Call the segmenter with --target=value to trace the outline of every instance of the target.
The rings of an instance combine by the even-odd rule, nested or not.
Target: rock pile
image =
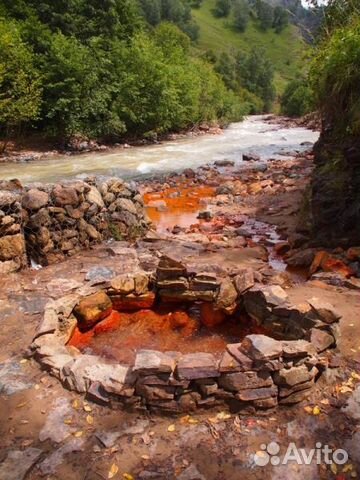
[[[18,192],[7,190],[0,190],[0,273],[6,273],[17,270],[25,266],[27,262],[25,244],[22,226],[22,219],[21,196]]]
[[[114,235],[117,239],[139,236],[149,226],[145,219],[142,199],[134,185],[117,178],[101,179],[91,178],[84,181],[75,181],[52,185],[35,185],[23,188],[16,193],[0,189],[0,262],[10,262],[5,267],[8,271],[18,269],[26,264],[25,253],[25,244],[27,253],[30,258],[43,265],[54,263],[61,260]]]

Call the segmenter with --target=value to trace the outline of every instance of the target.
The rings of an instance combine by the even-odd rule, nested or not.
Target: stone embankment
[[[44,318],[32,345],[34,355],[41,365],[71,390],[87,394],[88,398],[113,406],[122,405],[171,413],[192,411],[199,408],[227,405],[238,411],[251,412],[269,409],[281,404],[295,404],[307,398],[316,380],[327,367],[329,360],[328,350],[337,344],[339,315],[331,305],[314,298],[292,306],[285,291],[280,286],[265,286],[255,281],[250,268],[233,276],[221,277],[193,271],[184,264],[164,255],[159,261],[155,271],[137,271],[132,274],[123,274],[111,280],[102,287],[85,287],[78,293],[57,300],[47,305]],[[240,343],[228,345],[218,356],[205,352],[189,353],[139,350],[133,364],[125,365],[94,355],[82,354],[76,347],[67,345],[75,330],[88,331],[97,325],[107,322],[113,311],[125,311],[147,308],[164,299],[193,303],[201,301],[208,305],[209,311],[221,312],[223,322],[236,310],[242,310],[270,335],[248,334]]]
[[[118,178],[97,179],[91,177],[85,181],[76,181],[47,185],[35,185],[23,187],[16,181],[0,183],[0,272],[5,273],[17,270],[29,264],[32,259],[43,266],[60,261],[110,237],[124,238],[135,237],[147,229],[148,224],[144,216],[143,201],[134,184],[125,182]]]

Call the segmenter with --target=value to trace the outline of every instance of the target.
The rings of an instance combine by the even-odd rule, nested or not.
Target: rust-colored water
[[[137,351],[141,349],[150,349],[162,351],[177,351],[182,353],[207,352],[219,355],[223,352],[227,343],[239,343],[248,333],[253,333],[257,330],[250,319],[236,315],[226,318],[222,324],[212,328],[205,327],[200,320],[199,306],[181,310],[170,306],[152,310],[143,310],[133,313],[114,312],[106,319],[99,323],[90,332],[82,333],[77,329],[69,343],[83,351],[114,359],[120,362],[127,363],[133,362]]]
[[[176,188],[168,188],[161,192],[153,192],[144,194],[144,200],[150,220],[155,224],[158,231],[163,232],[169,229],[170,230],[176,225],[185,228],[189,227],[200,222],[197,218],[199,211],[206,209],[206,199],[215,196],[215,187],[203,186],[188,187],[184,185],[180,185]],[[162,202],[164,206],[159,208],[158,202]]]

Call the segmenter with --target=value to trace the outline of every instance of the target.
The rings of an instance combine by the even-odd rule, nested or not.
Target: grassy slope
[[[255,46],[263,47],[272,61],[276,72],[275,79],[275,85],[278,93],[282,92],[287,82],[295,77],[301,68],[302,60],[305,48],[304,43],[296,27],[292,25],[288,26],[281,34],[276,34],[272,29],[265,32],[261,31],[256,25],[254,21],[250,21],[246,30],[244,33],[239,33],[231,27],[231,18],[223,19],[214,18],[212,11],[216,0],[204,0],[201,9],[193,9],[193,16],[200,27],[200,36],[198,44],[202,50],[206,50],[210,49],[217,53],[224,51],[230,52],[236,50],[248,51]]]

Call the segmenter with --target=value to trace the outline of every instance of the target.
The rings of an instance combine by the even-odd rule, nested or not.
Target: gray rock
[[[74,438],[56,450],[47,457],[39,466],[40,471],[44,475],[51,475],[56,473],[56,469],[64,462],[65,455],[83,450],[85,442],[85,439],[81,438]]]
[[[116,275],[115,271],[109,268],[101,266],[97,266],[92,268],[86,273],[85,280],[91,282],[92,285],[95,285],[103,283],[110,280],[116,276]]]
[[[331,324],[340,320],[341,316],[330,303],[325,302],[317,298],[313,298],[308,301],[314,313],[318,316],[320,320],[327,324]]]
[[[301,365],[301,366],[289,368],[290,369],[282,369],[278,372],[275,372],[274,376],[274,380],[275,384],[285,386],[292,387],[298,384],[304,383],[313,380],[318,371],[314,366],[310,371],[305,365]]]
[[[218,381],[220,387],[230,391],[237,392],[241,390],[247,389],[267,387],[271,387],[273,385],[273,381],[271,376],[268,371],[261,371],[257,372],[240,372],[225,374],[221,375]]]
[[[33,448],[28,448],[22,451],[18,450],[13,450],[8,453],[4,461],[0,465],[0,478],[4,480],[24,480],[27,474],[36,463],[40,457],[43,452],[39,449]]]
[[[137,353],[133,370],[138,373],[142,375],[148,375],[160,373],[170,373],[174,370],[175,362],[173,358],[161,352],[149,350],[142,350]]]
[[[254,273],[252,269],[250,268],[246,268],[248,269],[241,270],[238,275],[234,278],[234,284],[237,291],[240,296],[255,285]]]
[[[259,388],[242,390],[236,394],[236,398],[244,402],[263,400],[270,398],[277,397],[278,393],[278,387],[274,386],[267,388]]]
[[[327,332],[316,328],[312,328],[310,334],[310,340],[313,345],[318,353],[320,353],[331,347],[335,345],[335,340],[333,336]]]
[[[111,280],[110,285],[112,290],[117,294],[122,294],[127,295],[131,293],[135,290],[135,283],[134,276],[129,274],[126,274],[118,276]]]
[[[204,353],[196,353],[184,355],[179,359],[176,370],[177,376],[181,379],[186,379],[191,380],[205,378],[213,378],[218,377],[220,373],[217,366],[217,362],[215,358],[212,354]]]
[[[236,357],[231,354],[227,351],[226,350],[223,354],[219,363],[219,369],[220,373],[224,373],[239,372],[249,370],[251,370],[252,364],[252,360],[248,359],[249,363],[248,368],[246,367],[236,359]],[[230,345],[230,348],[234,346]],[[238,351],[240,355],[241,354],[242,353]],[[245,355],[242,354],[246,359]],[[229,345],[226,347],[229,348]]]
[[[279,358],[282,354],[282,343],[278,341],[264,335],[247,335],[241,344],[241,350],[248,356],[256,360],[268,360],[275,359]]]
[[[7,395],[12,395],[28,389],[32,387],[33,383],[29,380],[28,375],[25,374],[21,366],[18,362],[14,361],[8,361],[0,364],[0,394]]]
[[[297,340],[295,341],[282,341],[283,354],[284,358],[292,358],[302,356],[313,356],[316,352],[313,344],[307,341],[303,340]]]
[[[95,435],[96,437],[105,448],[112,448],[116,444],[117,440],[124,436],[129,435],[139,435],[143,433],[150,424],[149,420],[140,420],[133,424],[125,426],[119,431],[106,432],[104,431],[96,432]]]
[[[22,198],[22,205],[24,209],[29,210],[38,210],[43,207],[47,205],[49,201],[49,197],[48,193],[41,191],[37,189],[30,189]]]
[[[220,285],[220,289],[216,299],[216,304],[217,308],[225,309],[226,311],[230,309],[232,312],[236,306],[236,302],[238,295],[238,293],[233,284],[230,278],[227,278],[222,281]]]
[[[95,203],[98,207],[103,208],[105,207],[105,204],[103,199],[100,193],[96,187],[92,186],[91,186],[89,191],[86,195],[86,200],[91,204]]]
[[[183,472],[178,475],[177,478],[179,480],[206,480],[206,477],[199,472],[197,468],[194,464],[191,464],[190,466],[186,468]]]
[[[44,425],[39,434],[39,440],[42,442],[47,440],[51,440],[52,442],[59,443],[63,442],[67,438],[71,435],[71,427],[63,422],[71,416],[73,412],[70,404],[69,400],[63,397],[60,397],[55,400],[53,407],[46,419],[45,425]]]

